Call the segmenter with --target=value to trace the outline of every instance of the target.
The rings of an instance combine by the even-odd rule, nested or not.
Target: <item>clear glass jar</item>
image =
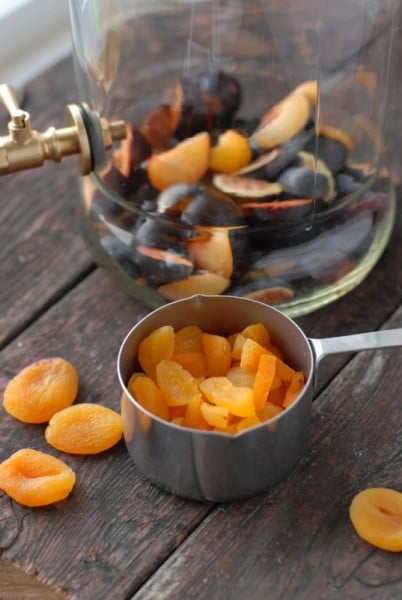
[[[384,120],[391,77],[393,30],[397,1],[388,0],[302,0],[230,1],[208,0],[70,0],[70,6],[77,79],[81,99],[103,116],[126,121],[127,137],[82,183],[82,220],[84,235],[97,261],[131,294],[152,308],[172,300],[199,293],[249,296],[276,305],[292,316],[303,315],[340,297],[359,284],[377,262],[388,241],[395,217],[395,200],[384,158]]]

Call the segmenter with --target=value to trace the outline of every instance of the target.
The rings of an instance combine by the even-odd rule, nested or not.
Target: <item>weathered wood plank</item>
[[[337,598],[394,600],[402,595],[401,556],[375,549],[358,538],[349,522],[348,507],[353,495],[366,487],[383,486],[402,490],[401,448],[402,440],[402,415],[400,401],[402,349],[362,353],[358,354],[321,395],[314,405],[309,449],[292,475],[268,494],[250,500],[216,508],[196,531],[134,596],[135,600],[181,599],[262,598],[333,599]],[[402,309],[387,325],[402,327]]]
[[[0,546],[6,558],[19,564],[30,574],[39,574],[66,593],[85,599],[123,598],[139,587],[211,510],[209,505],[186,502],[160,491],[139,474],[121,443],[109,452],[91,457],[62,456],[77,473],[77,485],[71,497],[56,506],[32,511],[16,504],[0,493]],[[81,384],[78,401],[94,401],[119,410],[120,393],[116,373],[116,359],[118,348],[125,334],[138,318],[147,310],[118,290],[102,271],[98,270],[29,328],[2,352],[0,367],[0,395],[11,376],[28,362],[44,356],[59,355],[71,360],[79,371]],[[28,446],[60,455],[45,443],[43,426],[26,425],[13,419],[1,409],[0,418],[0,462],[19,448]]]
[[[78,172],[71,158],[59,165],[52,163],[36,169],[0,177],[0,279],[1,283],[0,302],[0,347],[36,315],[90,268],[92,260],[79,234],[79,225],[76,213],[78,190]],[[71,60],[66,60],[28,86],[24,106],[30,112],[33,128],[43,132],[50,126],[65,126],[64,111],[66,103],[70,101],[75,89]]]
[[[58,590],[47,585],[46,582],[40,580],[36,577],[29,575],[19,567],[10,562],[5,560],[0,557],[0,600],[69,600],[66,595]]]

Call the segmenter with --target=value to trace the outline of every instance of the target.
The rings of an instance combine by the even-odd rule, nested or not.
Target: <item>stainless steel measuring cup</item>
[[[248,497],[269,489],[288,475],[300,459],[307,443],[316,368],[326,355],[402,345],[402,329],[373,332],[346,336],[318,339],[307,338],[297,324],[275,308],[250,299],[227,296],[197,296],[173,302],[153,311],[132,328],[123,342],[118,357],[118,375],[123,392],[121,407],[126,445],[129,453],[138,468],[159,486],[175,494],[194,500],[227,501]],[[140,341],[158,327],[169,324],[177,329],[190,324],[197,324],[205,331],[228,335],[259,321],[269,329],[273,343],[280,347],[290,365],[305,374],[306,384],[298,399],[285,411],[268,421],[235,435],[185,428],[162,420],[145,410],[128,391],[126,384],[131,374],[138,369],[137,354]]]

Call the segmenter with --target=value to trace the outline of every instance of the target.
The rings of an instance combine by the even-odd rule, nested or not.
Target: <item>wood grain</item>
[[[334,598],[394,600],[402,595],[401,555],[376,550],[358,538],[349,521],[348,508],[354,494],[367,487],[382,486],[402,490],[402,472],[400,466],[400,450],[402,443],[402,413],[400,409],[399,391],[402,381],[401,367],[402,349],[360,353],[333,381],[317,400],[314,406],[309,450],[292,475],[268,494],[246,501],[215,508],[194,534],[185,542],[133,598],[137,600],[183,598],[189,599],[264,598],[330,599]],[[402,327],[402,309],[386,325],[392,327]]]
[[[71,497],[55,506],[34,510],[21,507],[0,493],[0,600],[76,598],[86,600],[134,598],[138,600],[247,598],[251,599],[344,599],[394,600],[402,596],[400,556],[374,550],[355,535],[348,518],[348,504],[355,493],[366,486],[383,485],[402,489],[400,458],[402,424],[400,402],[402,350],[382,351],[332,358],[323,365],[313,412],[309,447],[292,475],[269,493],[241,502],[218,506],[185,501],[159,490],[140,474],[128,456],[123,443],[95,458],[60,455],[77,472],[77,485]],[[0,179],[0,395],[9,379],[27,363],[44,356],[61,355],[75,363],[80,375],[79,401],[97,402],[118,410],[120,397],[116,373],[116,354],[125,333],[149,309],[124,295],[92,261],[80,237],[76,216],[77,176],[74,161]],[[375,269],[357,289],[327,308],[297,320],[309,336],[320,337],[402,325],[402,214],[400,210],[391,242]],[[65,103],[78,101],[70,58],[28,85],[24,107],[31,112],[34,127],[41,131],[51,125],[62,125]],[[25,445],[51,452],[44,439],[44,426],[24,425],[0,411],[0,460]],[[400,135],[393,129],[388,148],[397,180],[400,176]],[[400,110],[401,79],[392,89],[388,121],[392,129]]]

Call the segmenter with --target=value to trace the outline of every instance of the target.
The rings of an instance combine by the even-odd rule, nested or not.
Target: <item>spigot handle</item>
[[[10,115],[10,121],[8,125],[9,136],[0,136],[0,175],[41,166],[48,159],[59,163],[65,156],[76,155],[80,173],[84,175],[104,165],[106,161],[106,150],[116,141],[122,140],[126,135],[126,129],[124,121],[116,121],[110,122],[85,105],[70,104],[66,108],[67,127],[56,129],[52,127],[42,133],[35,131],[31,128],[30,114],[20,108],[15,92],[9,84],[0,84],[0,98]]]
[[[0,84],[0,98],[2,102],[6,108],[8,112],[11,117],[16,113],[20,112],[20,108],[15,91],[9,84],[4,84]]]

